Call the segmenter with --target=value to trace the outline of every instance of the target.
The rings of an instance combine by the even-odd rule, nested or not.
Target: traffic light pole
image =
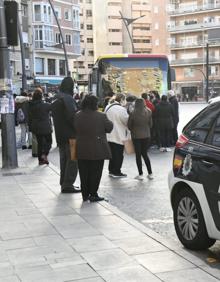
[[[1,61],[0,70],[0,102],[1,124],[2,148],[2,167],[7,169],[14,168],[18,167],[17,159],[16,140],[15,131],[14,108],[14,101],[12,91],[11,76],[9,58],[9,52],[7,42],[6,24],[5,19],[4,1],[0,0],[0,63]]]

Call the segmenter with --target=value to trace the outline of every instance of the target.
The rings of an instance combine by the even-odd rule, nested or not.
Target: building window
[[[209,69],[209,75],[214,76],[220,75],[219,74],[219,70],[218,66],[210,66]]]
[[[56,33],[55,36],[56,43],[59,43],[57,44],[61,43],[61,37],[60,33]]]
[[[87,30],[93,30],[93,26],[90,24],[88,25],[87,26]]]
[[[92,10],[86,10],[86,17],[92,17]]]
[[[155,42],[155,46],[159,46],[159,39],[156,39]]]
[[[21,4],[21,12],[23,17],[27,17],[28,15],[28,5],[24,4]]]
[[[133,39],[133,42],[136,43],[151,43],[151,40],[149,39]]]
[[[122,32],[122,30],[120,29],[109,29],[109,32]]]
[[[94,51],[93,50],[89,50],[88,53],[89,56],[94,56]]]
[[[158,30],[159,28],[159,23],[155,23],[155,30]]]
[[[59,74],[64,76],[65,74],[65,60],[59,60]]]
[[[187,78],[193,78],[195,75],[195,69],[189,68],[184,68],[184,77]]]
[[[70,34],[66,34],[66,44],[68,45],[72,45],[72,36]]]
[[[41,21],[41,5],[34,5],[34,17],[35,21]]]
[[[55,59],[48,59],[48,75],[55,75]]]
[[[123,44],[120,42],[109,42],[109,45],[112,46],[121,46]]]
[[[90,69],[93,68],[94,64],[88,64],[88,68]]]
[[[59,19],[63,18],[61,16],[61,7],[55,7],[54,10],[55,8],[55,13],[58,19]]]
[[[70,9],[69,11],[69,9],[65,9],[64,12],[64,19],[70,21],[71,21]]]
[[[87,43],[93,43],[93,38],[87,38]]]
[[[80,29],[84,29],[84,24],[82,22],[80,25]]]
[[[86,0],[87,5],[88,4],[91,4],[92,2],[92,0]]]
[[[35,73],[38,74],[39,74],[43,75],[44,73],[44,58],[37,58],[36,56],[35,61]]]
[[[158,6],[154,6],[154,13],[157,14],[158,14],[158,10],[159,12]]]

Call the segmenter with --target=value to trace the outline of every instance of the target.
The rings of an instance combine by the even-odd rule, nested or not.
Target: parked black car
[[[174,218],[174,222],[177,235],[179,239],[186,248],[197,250],[208,248],[214,244],[216,240],[220,240],[220,101],[209,105],[191,120],[185,127],[176,144],[173,161],[173,168],[169,175],[169,185]]]

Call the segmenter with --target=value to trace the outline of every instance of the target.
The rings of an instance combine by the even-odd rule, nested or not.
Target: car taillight
[[[175,146],[177,148],[181,148],[190,141],[189,140],[186,136],[185,136],[182,134],[181,134],[178,139]]]

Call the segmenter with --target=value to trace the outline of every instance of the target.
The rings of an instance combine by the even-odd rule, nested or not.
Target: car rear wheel
[[[198,250],[207,249],[215,243],[215,240],[208,237],[204,219],[200,205],[198,200],[194,193],[190,190],[184,189],[175,197],[173,208],[174,214],[174,222],[177,235],[182,244],[187,248],[193,250]]]

